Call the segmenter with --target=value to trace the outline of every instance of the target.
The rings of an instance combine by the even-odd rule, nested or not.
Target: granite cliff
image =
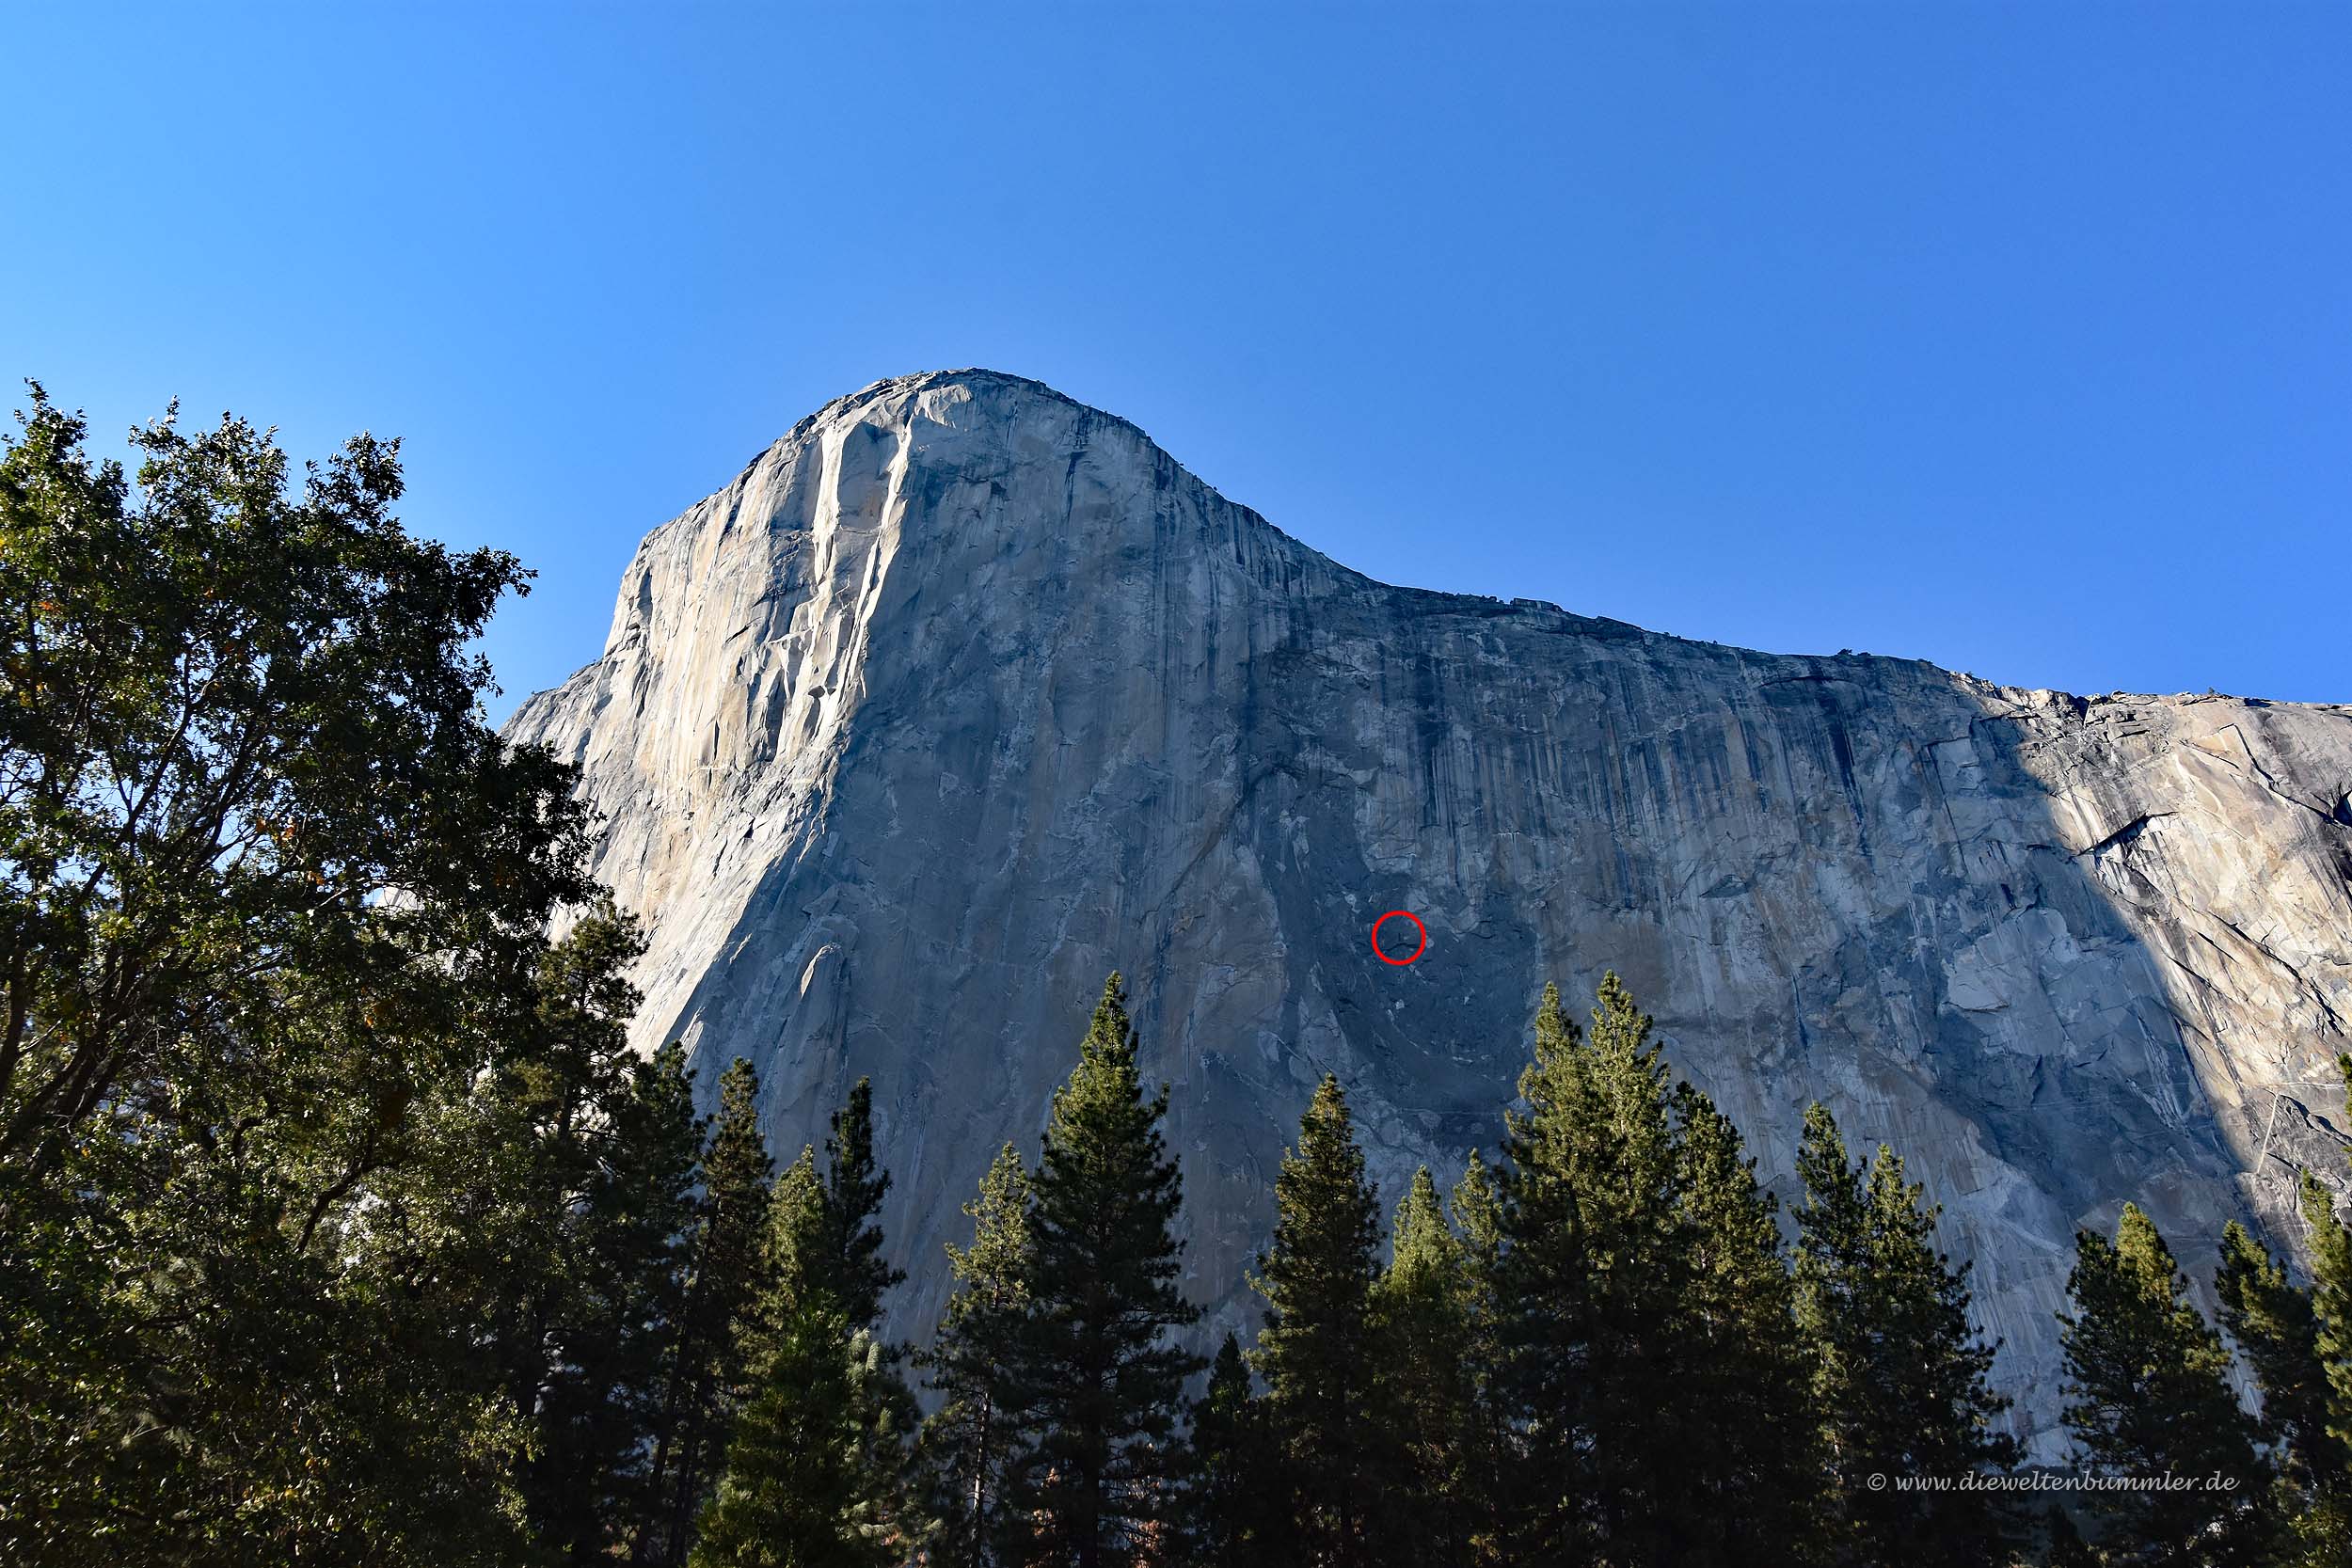
[[[1576,997],[1614,967],[1660,1020],[1672,1063],[1730,1111],[1784,1193],[1804,1102],[1827,1099],[1857,1145],[1893,1141],[1940,1198],[2037,1453],[2056,1455],[2056,1326],[2076,1226],[2106,1226],[2136,1197],[2200,1271],[2226,1217],[2251,1212],[2292,1245],[2289,1185],[2298,1165],[2346,1184],[2331,1058],[2352,1039],[2352,707],[2013,689],[1900,658],[1774,656],[1659,635],[1554,607],[1387,587],[1327,560],[1196,480],[1134,426],[1017,377],[957,371],[881,382],[806,419],[717,493],[644,538],[627,572],[602,657],[519,709],[508,732],[575,760],[604,819],[599,872],[649,927],[641,1040],[685,1039],[704,1064],[755,1058],[773,1144],[797,1150],[858,1074],[874,1078],[895,1249],[917,1281],[900,1291],[899,1327],[919,1330],[942,1301],[941,1244],[994,1148],[1033,1140],[1106,970],[1128,973],[1149,1070],[1173,1085],[1172,1137],[1186,1165],[1193,1295],[1242,1323],[1242,1271],[1270,1220],[1270,1177],[1314,1079],[1336,1069],[1354,1094],[1387,1197],[1425,1160],[1450,1179],[1471,1144],[1492,1144],[1544,978]],[[1409,969],[1380,963],[1366,933],[1391,908],[1422,917],[1428,951]]]

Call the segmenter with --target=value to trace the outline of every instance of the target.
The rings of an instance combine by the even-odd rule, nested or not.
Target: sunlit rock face
[[[1671,1063],[1730,1111],[1784,1196],[1805,1102],[1827,1100],[1858,1150],[1889,1140],[1930,1184],[2039,1454],[2058,1452],[2056,1323],[2074,1236],[2137,1198],[2199,1271],[2224,1219],[2251,1211],[2291,1243],[2289,1187],[2299,1165],[2343,1186],[2342,1097],[2328,1084],[2352,1006],[2352,710],[2210,696],[2084,698],[2006,688],[1899,658],[1774,656],[1659,635],[1553,607],[1387,587],[1336,564],[1199,482],[1134,426],[1019,378],[961,371],[882,382],[807,419],[716,494],[646,537],[628,569],[603,657],[520,709],[509,732],[576,760],[604,818],[599,872],[650,927],[639,1039],[689,1041],[707,1088],[730,1057],[757,1063],[771,1141],[795,1152],[861,1073],[875,1080],[905,1333],[924,1329],[945,1296],[942,1243],[969,1234],[959,1207],[1001,1143],[1033,1144],[1106,971],[1129,975],[1148,1071],[1172,1085],[1171,1135],[1186,1170],[1189,1289],[1218,1322],[1248,1322],[1244,1269],[1271,1223],[1271,1176],[1315,1079],[1333,1069],[1350,1089],[1388,1199],[1424,1160],[1449,1180],[1473,1144],[1493,1147],[1544,979],[1579,997],[1613,967],[1658,1017]],[[1379,961],[1368,930],[1395,908],[1425,923],[1427,952],[1408,968]]]

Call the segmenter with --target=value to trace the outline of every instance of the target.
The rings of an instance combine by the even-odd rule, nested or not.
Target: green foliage
[[[2327,1191],[2306,1172],[2300,1187],[2300,1204],[2309,1226],[2312,1273],[2312,1296],[2315,1323],[2314,1344],[2327,1386],[2327,1433],[2340,1452],[2352,1452],[2352,1235],[2336,1216]],[[2336,1062],[2348,1092],[2352,1092],[2352,1055],[2342,1055]]]
[[[1298,1145],[1283,1159],[1276,1179],[1276,1227],[1254,1283],[1269,1304],[1253,1360],[1267,1387],[1262,1404],[1291,1494],[1298,1561],[1341,1565],[1365,1562],[1378,1499],[1395,1476],[1392,1433],[1374,1337],[1373,1292],[1379,1275],[1376,1199],[1339,1081],[1327,1073],[1302,1118]]]
[[[1056,1095],[1032,1190],[1029,1306],[1008,1346],[1003,1386],[1007,1411],[1018,1433],[1007,1458],[1001,1561],[1128,1564],[1168,1536],[1172,1493],[1184,1469],[1176,1432],[1183,1386],[1199,1364],[1168,1337],[1200,1316],[1178,1291],[1182,1244],[1173,1233],[1181,1204],[1181,1176],[1160,1132],[1168,1093],[1143,1091],[1120,975],[1109,976],[1068,1083]]]
[[[361,436],[295,486],[271,437],[236,419],[192,436],[168,419],[137,433],[137,483],[85,453],[86,428],[38,389],[0,461],[0,1556],[15,1560],[473,1562],[518,1550],[528,1512],[518,1466],[538,1416],[484,1371],[482,1346],[447,1303],[485,1299],[467,1169],[530,1135],[495,1086],[579,1069],[566,1009],[626,1007],[608,959],[579,942],[549,966],[548,918],[591,896],[570,771],[543,751],[507,747],[481,719],[488,669],[464,650],[523,572],[500,552],[453,553],[406,534],[390,512],[402,489],[397,446]]]
[[[1518,1440],[1509,1469],[1497,1479],[1507,1494],[1505,1528],[1512,1555],[1564,1557],[1580,1551],[1593,1489],[1581,1472],[1592,1420],[1587,1402],[1594,1360],[1607,1350],[1595,1345],[1598,1304],[1591,1298],[1591,1286],[1638,1284],[1623,1268],[1610,1280],[1595,1252],[1607,1242],[1581,1211],[1613,1198],[1621,1210],[1627,1191],[1646,1179],[1661,1189],[1668,1169],[1662,1115],[1629,1127],[1621,1162],[1594,1064],[1554,986],[1547,984],[1535,1020],[1534,1060],[1520,1075],[1518,1091],[1527,1110],[1506,1113],[1502,1164],[1497,1179],[1500,1235],[1494,1275],[1499,1339],[1496,1399]],[[1649,1076],[1655,1058],[1617,1063],[1630,1076]],[[1653,1212],[1671,1207],[1661,1189],[1648,1195]],[[1653,1078],[1648,1086],[1655,1101],[1663,1085]],[[1604,1210],[1591,1219],[1605,1225],[1613,1217]]]
[[[1465,1244],[1454,1233],[1430,1172],[1422,1165],[1395,1212],[1391,1262],[1374,1292],[1381,1370],[1399,1460],[1398,1493],[1405,1505],[1384,1511],[1382,1560],[1422,1568],[1451,1568],[1469,1560],[1478,1517],[1471,1499],[1485,1488],[1490,1472],[1472,1467],[1477,1359],[1465,1352],[1470,1340],[1475,1301]]]
[[[2247,1353],[2264,1390],[2264,1419],[2268,1434],[2284,1448],[2279,1513],[2288,1519],[2294,1560],[2315,1565],[2352,1561],[2352,1243],[2326,1188],[2308,1170],[2302,1174],[2297,1196],[2308,1228],[2312,1281],[2306,1291],[2286,1281],[2282,1268],[2240,1233],[2225,1232],[2223,1266],[2219,1281],[2225,1323]],[[2352,1091],[2352,1056],[2338,1056],[2338,1071]]]
[[[974,1243],[969,1249],[947,1248],[956,1286],[930,1348],[918,1359],[941,1402],[923,1429],[922,1464],[938,1526],[932,1559],[942,1568],[975,1568],[990,1560],[990,1545],[1000,1525],[1002,1478],[1010,1432],[1003,1397],[1007,1348],[1027,1307],[1031,1261],[1028,1176],[1014,1146],[1007,1144],[983,1178],[977,1196],[962,1210],[974,1222]]]
[[[544,752],[508,748],[480,719],[488,667],[464,651],[501,597],[528,575],[499,551],[458,556],[407,535],[389,512],[402,488],[397,445],[359,436],[291,494],[285,458],[266,435],[235,419],[191,438],[169,418],[133,435],[144,454],[134,498],[118,465],[87,459],[82,420],[53,408],[34,387],[34,407],[0,459],[0,598],[8,626],[0,651],[0,886],[8,1023],[0,1044],[0,1158],[11,1173],[79,1168],[90,1139],[135,1126],[168,1157],[245,1118],[243,1155],[335,1171],[374,1164],[415,1097],[476,1042],[459,1027],[483,1008],[524,1005],[548,911],[591,891],[580,871],[581,809],[568,800],[569,772]],[[382,1092],[346,1108],[322,1090],[372,1064]],[[258,1106],[263,1088],[308,1090],[299,1106]]]
[[[749,1062],[739,1057],[721,1077],[719,1109],[701,1160],[704,1187],[691,1243],[692,1267],[668,1366],[648,1486],[651,1511],[639,1531],[633,1556],[642,1565],[683,1563],[696,1520],[719,1477],[732,1422],[749,1386],[756,1314],[768,1292],[779,1250],[771,1211],[773,1163],[758,1126],[758,1079]]]
[[[784,1317],[821,1296],[835,1308],[841,1305],[834,1267],[837,1260],[826,1203],[825,1183],[818,1169],[813,1146],[804,1146],[799,1157],[775,1177],[765,1224],[763,1299],[755,1306],[754,1314],[764,1311]]]
[[[737,1342],[748,1377],[735,1398],[723,1471],[701,1518],[689,1560],[696,1568],[853,1568],[899,1561],[912,1539],[908,1512],[910,1445],[916,1422],[915,1402],[893,1369],[894,1356],[853,1313],[879,1316],[877,1287],[889,1274],[878,1261],[882,1238],[866,1221],[888,1179],[878,1171],[871,1151],[868,1087],[863,1080],[834,1118],[828,1170],[820,1177],[810,1148],[774,1180],[769,1197],[755,1288],[739,1314]],[[747,1177],[756,1164],[746,1155],[739,1164]]]
[[[674,1043],[632,1063],[628,1091],[612,1110],[607,1148],[582,1205],[587,1231],[584,1328],[569,1338],[561,1386],[568,1391],[541,1422],[549,1454],[570,1449],[584,1457],[551,1471],[552,1484],[534,1489],[534,1503],[548,1539],[566,1543],[575,1557],[594,1557],[630,1543],[658,1501],[650,1460],[662,1425],[669,1370],[683,1326],[701,1148],[707,1126],[695,1116],[691,1077],[680,1047]],[[576,1518],[588,1497],[596,1497],[594,1531],[581,1530]],[[575,1429],[568,1440],[553,1435],[560,1422]],[[569,1513],[576,1522],[556,1526]]]
[[[904,1438],[913,1421],[913,1403],[891,1374],[882,1347],[869,1332],[850,1329],[847,1314],[822,1295],[791,1309],[781,1325],[763,1334],[748,1398],[738,1417],[723,1475],[705,1513],[688,1560],[692,1568],[882,1568],[903,1560],[902,1526],[892,1506],[900,1487]]]
[[[871,1086],[860,1079],[815,1150],[775,1175],[749,1063],[731,1066],[704,1123],[682,1052],[628,1050],[637,927],[596,893],[571,769],[487,728],[488,668],[466,649],[525,572],[501,552],[451,553],[401,529],[398,446],[362,436],[296,482],[269,435],[233,419],[191,436],[168,418],[138,433],[135,483],[37,388],[0,466],[0,1552],[8,1563],[687,1564],[1078,1563],[1655,1563],[1994,1561],[2000,1532],[1974,1493],[1869,1493],[1867,1474],[1958,1476],[2010,1465],[1962,1270],[1934,1249],[1937,1212],[1887,1148],[1863,1173],[1820,1108],[1805,1125],[1795,1276],[1737,1131],[1702,1094],[1670,1081],[1648,1020],[1612,974],[1583,1032],[1547,988],[1499,1167],[1473,1156],[1447,1208],[1423,1170],[1400,1203],[1385,1269],[1365,1162],[1336,1079],[1318,1089],[1279,1178],[1257,1366],[1229,1335],[1197,1402],[1180,1278],[1180,1178],[1113,974],[1028,1173],[1009,1148],[982,1181],[946,1318],[922,1363],[942,1403],[924,1433],[878,1329],[890,1288]],[[2119,1560],[2344,1562],[2352,1546],[2352,1240],[2308,1178],[2312,1288],[2233,1225],[2217,1282],[2225,1324],[2261,1383],[2275,1484],[2227,1381],[2232,1363],[2145,1215],[2127,1206],[2115,1241],[2081,1236],[2066,1332],[2068,1420],[2089,1466],[2110,1475],[2231,1477],[2239,1489],[2109,1494],[2105,1544]],[[1826,1543],[1814,1538],[1820,1474],[1834,1486]]]
[[[1692,1563],[1791,1559],[1802,1549],[1807,1501],[1800,1477],[1809,1435],[1802,1419],[1786,1282],[1777,1247],[1766,1239],[1772,1217],[1729,1127],[1696,1090],[1669,1086],[1651,1022],[1612,974],[1600,985],[1589,1032],[1577,1031],[1548,987],[1536,1017],[1534,1057],[1518,1083],[1525,1110],[1507,1115],[1496,1289],[1502,1357],[1498,1384],[1514,1456],[1505,1472],[1505,1558],[1547,1560],[1593,1553],[1613,1561]],[[1738,1422],[1723,1421],[1708,1402],[1721,1398],[1745,1404]]]
[[[2114,1242],[2089,1231],[2078,1232],[2076,1263],[2068,1281],[2074,1312],[2060,1317],[2066,1374],[2064,1417],[2085,1468],[2101,1475],[2146,1478],[2179,1477],[2201,1484],[2180,1489],[2100,1493],[2105,1546],[2131,1560],[2251,1561],[2251,1513],[2266,1479],[2253,1450],[2254,1430],[2229,1384],[2230,1351],[2185,1296],[2186,1283],[2153,1223],[2136,1205],[2125,1205]],[[2217,1477],[2234,1485],[2226,1490],[2203,1484]]]
[[[1267,1428],[1263,1402],[1254,1393],[1245,1355],[1234,1335],[1228,1333],[1214,1361],[1204,1392],[1190,1411],[1192,1469],[1184,1503],[1188,1521],[1186,1560],[1201,1568],[1278,1568],[1294,1560],[1295,1534],[1273,1437]]]
[[[877,1167],[873,1146],[871,1082],[861,1077],[844,1106],[833,1116],[826,1149],[829,1163],[823,1207],[832,1290],[853,1328],[871,1329],[881,1321],[882,1294],[905,1278],[904,1272],[891,1267],[881,1256],[882,1234],[875,1221],[891,1179]]]
[[[2319,1346],[2319,1325],[2311,1292],[2290,1280],[2285,1260],[2274,1258],[2234,1219],[2224,1227],[2216,1282],[2221,1325],[2245,1357],[2262,1392],[2261,1436],[2275,1450],[2284,1480],[2299,1493],[2344,1490],[2348,1478],[2343,1443],[2328,1432],[2328,1383]],[[2324,1215],[2313,1226],[2316,1235],[2334,1223],[2327,1195],[2307,1172],[2302,1179],[2302,1201]]]
[[[2313,1493],[2284,1484],[2276,1511],[2280,1523],[2276,1532],[2275,1560],[2297,1568],[2338,1568],[2352,1560],[2352,1507],[2341,1489]]]
[[[643,949],[633,924],[604,907],[579,921],[544,962],[537,1032],[476,1086],[473,1117],[448,1129],[447,1159],[385,1174],[369,1227],[396,1256],[423,1255],[453,1214],[462,1221],[426,1299],[448,1323],[474,1325],[483,1363],[479,1375],[524,1419],[532,1442],[517,1471],[530,1533],[548,1556],[590,1559],[622,1544],[646,1505],[642,1450],[658,1417],[662,1368],[677,1326],[700,1134],[682,1053],[674,1046],[647,1060],[628,1050],[625,1028],[637,998],[621,975]]]
[[[1460,1342],[1462,1380],[1468,1403],[1461,1468],[1472,1481],[1457,1497],[1468,1534],[1468,1562],[1486,1563],[1499,1560],[1508,1535],[1510,1497],[1502,1482],[1509,1474],[1516,1443],[1507,1386],[1500,1285],[1503,1242],[1502,1200],[1492,1170],[1479,1150],[1472,1149],[1449,1201],[1461,1245],[1464,1329]]]
[[[1797,1164],[1806,1196],[1797,1212],[1796,1297],[1823,1430],[1834,1503],[1829,1545],[1832,1561],[1868,1564],[1893,1560],[1961,1565],[2009,1561],[2014,1525],[1990,1491],[1903,1491],[1891,1483],[1898,1477],[1950,1478],[2004,1473],[2017,1463],[2015,1444],[1993,1426],[2008,1404],[1988,1384],[1995,1348],[1979,1340],[1970,1324],[1966,1272],[1935,1248],[1938,1208],[1925,1201],[1923,1186],[1908,1182],[1902,1161],[1883,1144],[1867,1170],[1849,1163],[1845,1143],[1828,1109],[1817,1103],[1806,1112]]]
[[[1736,1127],[1706,1097],[1683,1084],[1676,1092],[1681,1244],[1688,1248],[1677,1314],[1681,1362],[1672,1370],[1676,1397],[1697,1418],[1678,1423],[1682,1451],[1675,1462],[1682,1506],[1696,1516],[1675,1549],[1679,1560],[1742,1561],[1752,1547],[1769,1544],[1781,1561],[1795,1561],[1818,1531],[1820,1459],[1805,1349],[1795,1313],[1795,1291],[1781,1247],[1777,1200],[1761,1189]],[[1934,1548],[1915,1541],[1903,1560],[1926,1561]]]

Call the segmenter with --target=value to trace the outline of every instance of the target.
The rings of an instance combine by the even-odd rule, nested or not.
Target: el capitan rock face
[[[1471,1144],[1493,1145],[1543,979],[1576,998],[1614,967],[1659,1019],[1670,1060],[1732,1114],[1784,1195],[1804,1104],[1826,1099],[1858,1148],[1890,1140],[1945,1205],[1947,1245],[1974,1259],[1978,1304],[2039,1455],[2056,1456],[2057,1331],[2074,1234],[2137,1198],[2199,1273],[2226,1217],[2252,1210],[2285,1242],[2296,1166],[2345,1185],[2332,1055],[2352,1046],[2352,709],[2194,696],[2089,698],[2008,689],[1904,659],[1772,656],[1666,637],[1540,605],[1390,588],[1340,566],[1199,483],[1133,426],[1021,379],[966,371],[882,382],[805,420],[717,494],[646,537],[628,569],[603,657],[519,710],[508,732],[578,761],[605,822],[598,870],[650,929],[640,1040],[687,1039],[709,1079],[736,1053],[758,1063],[771,1140],[788,1156],[862,1073],[874,1078],[893,1251],[916,1275],[897,1296],[900,1329],[927,1326],[945,1295],[941,1243],[969,1233],[959,1209],[999,1144],[1033,1145],[1106,970],[1128,974],[1148,1071],[1172,1084],[1171,1140],[1184,1160],[1193,1296],[1240,1323],[1244,1269],[1270,1223],[1272,1173],[1316,1077],[1335,1069],[1352,1091],[1387,1202],[1424,1160],[1450,1180]],[[1410,969],[1381,964],[1366,939],[1376,915],[1402,907],[1426,923],[1428,952]]]

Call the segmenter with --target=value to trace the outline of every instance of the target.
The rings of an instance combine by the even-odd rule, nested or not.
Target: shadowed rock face
[[[1187,1184],[1190,1291],[1231,1323],[1248,1317],[1241,1273],[1271,1223],[1271,1176],[1316,1077],[1335,1069],[1351,1090],[1387,1197],[1425,1160],[1449,1180],[1472,1144],[1493,1145],[1545,978],[1577,997],[1614,967],[1658,1018],[1671,1062],[1732,1113],[1784,1195],[1804,1104],[1827,1100],[1857,1148],[1891,1141],[1946,1207],[1947,1245],[1974,1259],[1979,1307],[2038,1453],[2056,1454],[2057,1332],[2074,1233],[2137,1197],[2200,1272],[2224,1219],[2251,1210],[2291,1242],[2288,1190],[2299,1164],[2344,1184],[2332,1054],[2352,1045],[2352,710],[2208,696],[2087,698],[2003,688],[1910,660],[1772,656],[1662,636],[1541,605],[1390,588],[1342,567],[1218,496],[1128,424],[1018,378],[961,371],[880,383],[805,420],[720,492],[646,537],[628,569],[603,657],[519,710],[509,732],[576,760],[605,822],[599,871],[651,928],[640,1039],[685,1038],[710,1080],[737,1053],[757,1062],[773,1144],[795,1151],[860,1073],[874,1078],[895,1252],[916,1272],[897,1301],[901,1331],[926,1326],[944,1300],[943,1242],[969,1234],[959,1208],[1003,1141],[1030,1148],[1106,971],[1128,974],[1149,1072],[1168,1080]],[[1420,915],[1429,945],[1409,969],[1378,961],[1368,929],[1392,908]]]

